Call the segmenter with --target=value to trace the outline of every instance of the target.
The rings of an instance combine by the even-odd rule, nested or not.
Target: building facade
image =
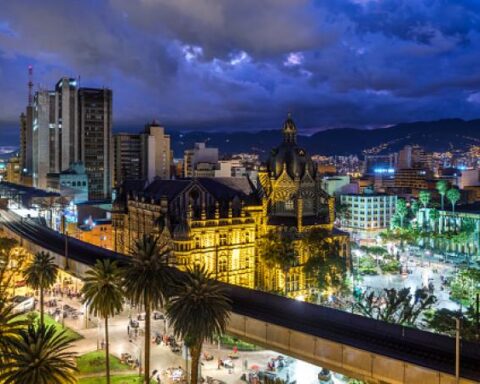
[[[150,124],[146,126],[144,132],[140,134],[142,146],[141,157],[142,177],[147,180],[152,181],[157,178],[162,179],[170,179],[170,172],[173,158],[170,141],[170,135],[166,134],[164,128],[154,121]]]
[[[21,168],[20,157],[16,156],[9,159],[6,165],[5,181],[16,184],[20,184],[21,178]]]
[[[389,228],[391,220],[394,214],[397,200],[397,196],[382,194],[345,194],[340,196],[340,202],[346,206],[348,211],[347,217],[342,224],[348,228],[362,230],[377,230]]]
[[[145,180],[152,181],[156,179],[170,179],[173,160],[173,155],[170,142],[170,135],[165,133],[165,128],[161,126],[154,121],[150,124],[146,125],[144,131],[138,134],[120,133],[114,135],[114,174],[115,186],[121,185],[124,181],[131,180]]]
[[[251,183],[246,179],[222,178],[198,178],[196,179],[170,180],[158,179],[147,185],[142,182],[126,182],[120,190],[113,212],[114,241],[118,252],[129,253],[135,241],[145,234],[157,234],[170,242],[173,252],[172,262],[182,268],[197,263],[204,264],[219,280],[254,288],[255,276],[255,243],[256,227],[261,210],[259,206],[248,207],[246,202],[256,198]]]
[[[127,180],[138,180],[142,179],[141,154],[142,148],[140,134],[121,133],[113,135],[114,145],[114,186],[120,185]]]
[[[135,241],[145,234],[157,234],[172,246],[172,263],[182,268],[203,263],[219,280],[252,288],[257,287],[269,290],[279,291],[288,288],[289,295],[294,296],[309,294],[316,287],[314,279],[303,272],[303,266],[310,256],[300,244],[296,247],[297,261],[288,274],[287,281],[281,269],[268,267],[259,254],[258,249],[261,239],[271,231],[283,233],[289,231],[299,236],[314,229],[326,230],[328,241],[338,241],[338,256],[349,262],[349,235],[334,229],[334,199],[321,189],[321,181],[311,160],[305,151],[296,145],[296,126],[289,116],[283,127],[283,143],[273,151],[270,160],[258,171],[258,187],[247,177],[239,178],[229,177],[180,179],[176,180],[134,181],[125,182],[119,189],[118,197],[114,204],[112,219],[115,248],[118,252],[129,253]]]
[[[89,200],[96,200],[109,199],[111,195],[113,176],[112,110],[112,91],[108,89],[80,88],[78,91],[78,113],[81,132],[78,153],[80,159],[83,163],[88,177],[89,191]],[[73,154],[78,154],[74,149]]]

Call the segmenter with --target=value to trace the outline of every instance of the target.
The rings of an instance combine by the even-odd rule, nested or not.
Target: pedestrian
[[[129,337],[130,335],[130,325],[127,325],[127,333]]]
[[[156,379],[157,380],[157,384],[161,384],[161,381],[160,376],[161,375],[157,374]]]
[[[217,367],[218,370],[222,369],[221,368],[222,362],[220,358],[218,358]]]

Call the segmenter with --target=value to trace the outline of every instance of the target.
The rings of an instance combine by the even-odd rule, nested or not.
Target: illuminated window
[[[226,245],[227,245],[227,235],[225,234],[221,234],[219,240],[219,242],[221,246]]]
[[[218,267],[218,271],[221,272],[226,272],[227,270],[227,261],[226,257],[221,257],[219,260]]]

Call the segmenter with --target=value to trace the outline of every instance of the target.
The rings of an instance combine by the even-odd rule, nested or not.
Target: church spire
[[[295,124],[291,117],[291,113],[289,112],[285,121],[282,128],[282,131],[285,143],[291,143],[296,144],[296,141],[297,129]]]

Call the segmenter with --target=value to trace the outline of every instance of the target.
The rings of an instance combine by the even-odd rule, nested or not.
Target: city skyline
[[[258,384],[477,383],[480,377],[480,79],[475,71],[480,44],[480,5],[471,0],[56,0],[0,0],[0,209],[0,383],[147,384]]]
[[[249,130],[276,129],[288,109],[302,122],[302,131],[309,132],[330,127],[381,127],[401,122],[455,117],[471,119],[479,116],[479,78],[475,74],[476,52],[480,42],[475,14],[480,6],[469,2],[416,2],[415,6],[396,1],[342,1],[338,2],[268,1],[264,4],[248,1],[238,4],[229,0],[214,7],[206,2],[144,2],[135,7],[123,0],[102,4],[87,2],[65,4],[52,0],[33,6],[24,2],[4,3],[0,26],[0,80],[6,100],[0,107],[0,128],[3,144],[17,143],[18,117],[27,102],[27,65],[34,65],[34,85],[45,88],[62,76],[80,77],[83,86],[106,87],[113,89],[113,130],[137,131],[146,122],[157,119],[170,130]]]

